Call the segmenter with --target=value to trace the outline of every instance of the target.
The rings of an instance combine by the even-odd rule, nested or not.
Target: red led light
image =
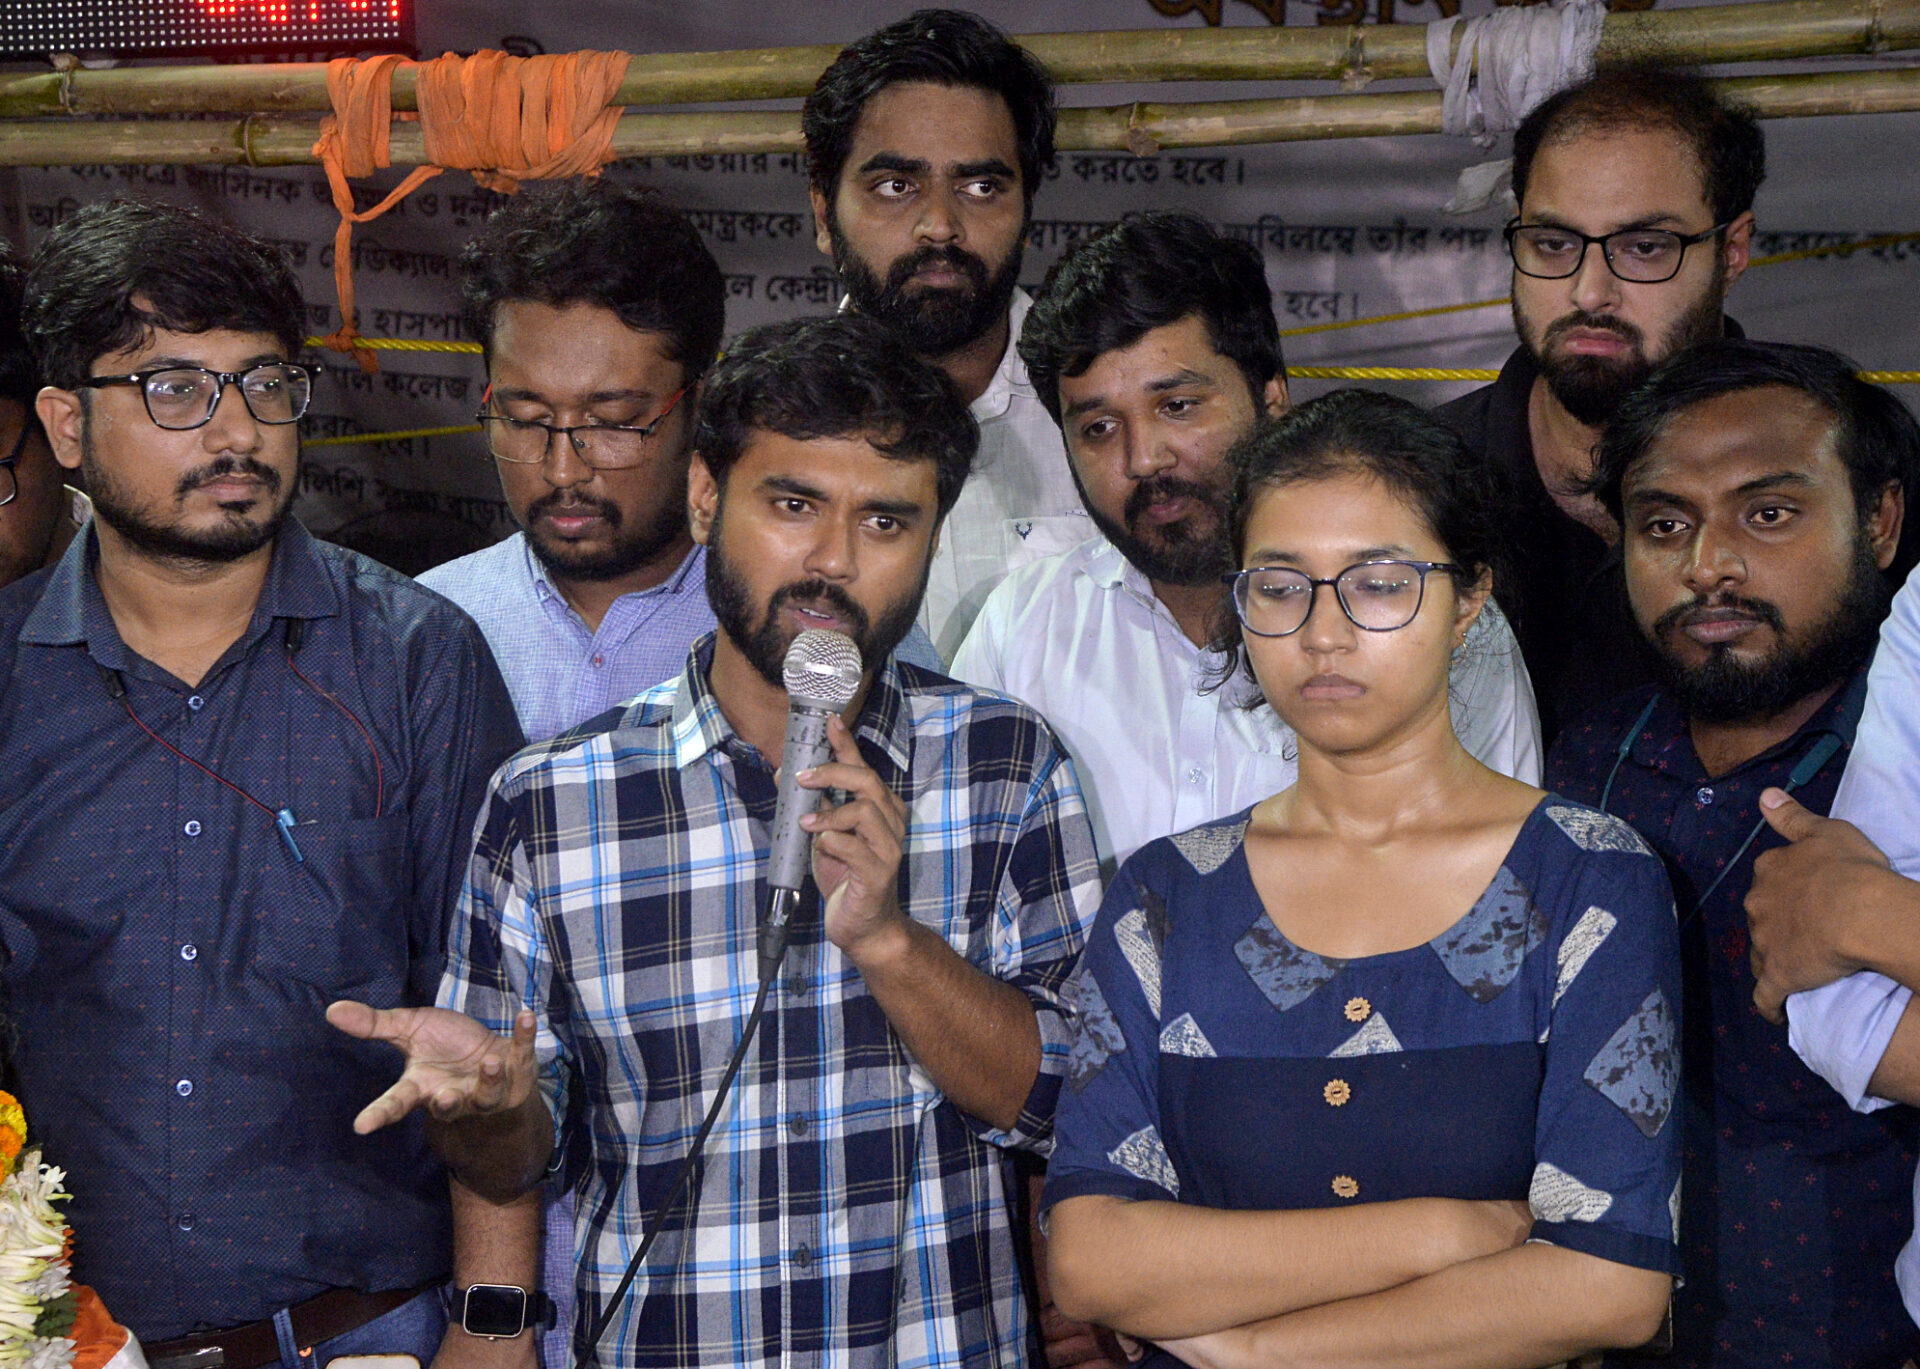
[[[40,56],[60,52],[117,54],[221,52],[287,53],[303,56],[330,53],[412,50],[412,4],[407,0],[0,0],[0,56]]]

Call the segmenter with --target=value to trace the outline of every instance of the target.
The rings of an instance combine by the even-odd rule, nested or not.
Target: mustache
[[[609,526],[617,528],[621,521],[620,509],[613,502],[576,492],[556,491],[534,501],[526,510],[525,521],[530,524],[542,517],[560,513],[572,513],[591,512],[606,520]]]
[[[194,489],[232,475],[239,474],[258,479],[267,495],[277,494],[283,482],[279,472],[253,457],[219,457],[204,465],[193,468],[183,474],[176,483],[176,496],[183,498]]]
[[[1699,597],[1673,606],[1661,614],[1652,626],[1652,635],[1658,639],[1663,639],[1677,629],[1685,618],[1698,611],[1708,609],[1735,609],[1745,613],[1777,632],[1784,632],[1784,620],[1777,607],[1768,601],[1729,594]]]
[[[1129,495],[1123,509],[1123,521],[1130,528],[1143,516],[1152,504],[1176,498],[1190,498],[1208,507],[1218,509],[1222,503],[1220,492],[1201,483],[1165,475],[1157,475],[1137,484]]]
[[[852,635],[863,641],[870,627],[867,613],[840,587],[820,579],[791,583],[775,592],[769,601],[766,618],[769,622],[784,606],[795,601],[812,604],[823,604],[846,619],[855,630]]]
[[[989,274],[984,260],[956,246],[926,245],[897,260],[889,270],[885,289],[895,293],[901,291],[918,271],[929,265],[943,265],[962,272],[976,292],[984,290],[988,283]]]
[[[1575,329],[1610,332],[1636,346],[1641,345],[1645,337],[1639,328],[1623,319],[1609,315],[1597,314],[1582,310],[1576,310],[1549,324],[1542,337],[1543,346],[1555,338]]]

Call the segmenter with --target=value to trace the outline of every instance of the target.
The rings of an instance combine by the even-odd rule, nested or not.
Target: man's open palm
[[[380,1009],[344,999],[327,1007],[328,1023],[354,1037],[385,1042],[401,1050],[407,1063],[398,1081],[357,1115],[353,1130],[364,1135],[396,1122],[423,1105],[439,1121],[512,1111],[522,1105],[532,1093],[537,1075],[534,1053],[535,1018],[529,1009],[518,1013],[511,1037],[501,1037],[463,1013],[433,1007]]]

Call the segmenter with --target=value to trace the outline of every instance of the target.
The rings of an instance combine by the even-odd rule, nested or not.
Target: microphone
[[[832,758],[827,729],[829,720],[843,711],[857,694],[863,672],[859,648],[849,636],[823,628],[801,631],[789,648],[783,665],[783,679],[790,703],[773,826],[768,871],[769,898],[757,939],[761,980],[771,979],[783,958],[809,861],[810,841],[800,819],[819,807],[823,791],[800,787],[797,775]]]

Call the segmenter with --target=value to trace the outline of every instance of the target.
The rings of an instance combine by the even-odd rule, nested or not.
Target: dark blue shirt
[[[419,1117],[364,1139],[351,1133],[353,1115],[397,1076],[395,1052],[342,1036],[322,1020],[326,1003],[346,996],[384,1006],[432,1002],[473,822],[488,776],[520,742],[511,702],[477,627],[451,604],[361,556],[318,542],[290,521],[279,537],[249,629],[192,688],[124,645],[96,582],[93,532],[79,536],[59,564],[0,591],[0,947],[17,1038],[15,1063],[34,1138],[68,1174],[78,1273],[144,1341],[251,1321],[339,1286],[371,1291],[418,1286],[449,1270],[446,1180],[425,1146]],[[156,735],[272,810],[291,810],[297,861],[271,815],[147,736],[125,707]]]
[[[1824,737],[1843,744],[1794,796],[1817,814],[1828,812],[1848,756],[1865,683],[1865,666],[1789,740],[1724,774],[1708,777],[1677,704],[1661,695],[1615,777],[1606,809],[1636,827],[1666,860],[1682,917],[1682,960],[1685,985],[1682,1256],[1686,1283],[1674,1301],[1676,1365],[1898,1365],[1920,1345],[1893,1280],[1894,1261],[1912,1225],[1905,1197],[1915,1166],[1915,1115],[1909,1108],[1858,1116],[1789,1048],[1786,1029],[1768,1022],[1754,1008],[1745,902],[1755,856],[1783,842],[1766,826],[1703,904],[1699,902],[1760,820],[1759,793],[1780,784]],[[1558,791],[1597,805],[1620,747],[1657,691],[1645,687],[1591,713],[1564,732],[1550,753],[1546,780]]]

